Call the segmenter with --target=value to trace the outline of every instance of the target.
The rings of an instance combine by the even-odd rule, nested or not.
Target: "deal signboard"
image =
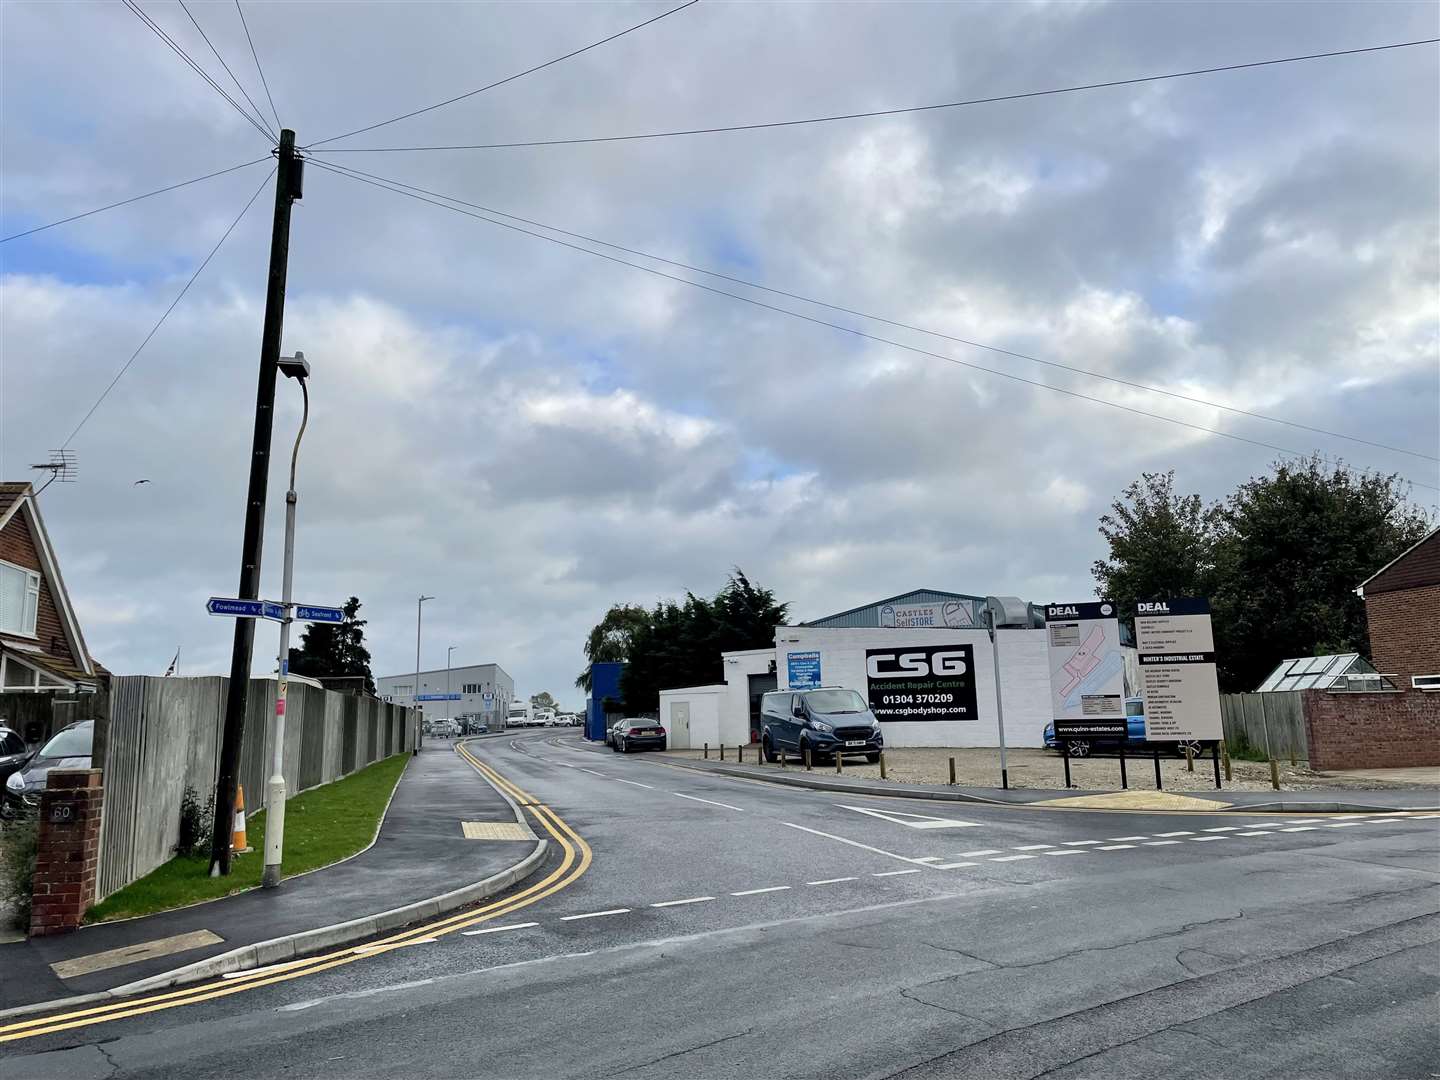
[[[1108,601],[1049,605],[1045,606],[1050,685],[1052,701],[1051,712],[1057,738],[1124,738],[1127,732],[1124,702],[1124,660],[1115,605]]]
[[[1203,598],[1177,598],[1136,604],[1135,632],[1145,712],[1147,741],[1221,740],[1223,735],[1212,626],[1208,601]]]
[[[927,646],[865,650],[869,710],[882,722],[970,721],[979,719],[972,645]]]

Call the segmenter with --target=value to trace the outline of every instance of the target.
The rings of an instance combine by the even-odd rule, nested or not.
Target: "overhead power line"
[[[239,0],[235,0],[237,10],[259,75],[274,117],[278,131],[282,126],[271,92],[252,37]]]
[[[318,168],[360,183],[386,190],[509,230],[533,237],[700,290],[726,297],[763,309],[906,351],[997,376],[1019,383],[1234,441],[1268,449],[1288,456],[1302,459],[1311,456],[1305,452],[1138,408],[1027,378],[1014,373],[977,364],[893,340],[845,325],[818,318],[676,275],[585,247],[397,187],[365,178],[322,161],[313,161]],[[1439,487],[1401,477],[1414,486],[1440,491]]]
[[[272,171],[255,191],[235,219],[225,231],[150,330],[63,443],[61,449],[67,448],[98,409],[158,331],[243,218],[276,173]]]
[[[123,0],[126,6],[174,52],[262,135],[270,143],[276,141],[270,132],[241,106],[202,68],[198,65],[180,45],[140,8],[137,0]]]
[[[308,144],[304,149],[310,149],[411,118],[464,100],[577,56],[643,28],[696,4],[700,0],[688,0],[678,6],[637,24],[567,53],[476,89],[436,103],[372,124]]]
[[[353,168],[326,163],[330,168],[343,170],[365,178],[428,195],[576,239],[791,299],[960,344],[1191,403],[1429,461],[1440,461],[1439,457],[1226,404],[1118,377],[953,335],[762,284],[579,233]]]
[[[1100,82],[982,97],[916,106],[890,108],[788,120],[743,123],[611,136],[579,137],[472,144],[463,144],[330,148],[322,153],[354,152],[359,153],[506,149],[621,142],[792,127],[929,112],[1127,86],[1280,65],[1396,50],[1440,42],[1440,37],[1374,46],[1277,58]]]
[[[61,225],[184,187],[209,179],[246,168],[271,159],[266,156],[138,195],[126,199],[25,230],[0,238],[1,244]]]
[[[278,130],[271,130],[266,123],[263,115],[213,43],[183,0],[178,0],[183,10],[234,84],[249,105],[254,116],[269,133],[272,141],[278,141]]]

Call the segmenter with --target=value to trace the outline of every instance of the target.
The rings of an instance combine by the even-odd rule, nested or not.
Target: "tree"
[[[1220,516],[1218,507],[1205,507],[1198,495],[1177,495],[1174,490],[1174,471],[1163,473],[1146,473],[1130,484],[1100,520],[1099,531],[1109,545],[1110,557],[1093,563],[1092,570],[1100,597],[1114,601],[1130,623],[1136,602],[1182,596],[1209,596],[1215,582],[1215,547]]]
[[[1328,466],[1316,456],[1296,462],[1276,462],[1271,474],[1245,482],[1219,509],[1221,530],[1216,552],[1218,586],[1213,594],[1218,664],[1224,689],[1252,691],[1282,658],[1355,651],[1369,655],[1364,603],[1353,591],[1364,580],[1420,539],[1432,525],[1426,514],[1407,501],[1404,484],[1397,477],[1358,473],[1343,465]]]
[[[547,691],[542,691],[530,697],[530,703],[533,709],[554,709],[557,707],[554,697]]]
[[[650,619],[650,612],[641,605],[618,604],[612,606],[601,620],[590,632],[584,647],[584,652],[589,663],[604,662],[625,662],[631,655],[633,638],[637,632],[647,627]],[[589,664],[575,680],[575,686],[587,692],[591,689]]]
[[[289,669],[291,674],[307,676],[323,680],[348,678],[337,685],[342,689],[361,689],[370,694],[375,693],[370,654],[364,643],[364,631],[367,621],[357,616],[362,603],[352,595],[344,605],[342,621],[338,624],[312,623],[302,632],[299,648],[289,649]]]

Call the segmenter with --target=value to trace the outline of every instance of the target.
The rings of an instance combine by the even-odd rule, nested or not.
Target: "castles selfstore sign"
[[[1176,598],[1136,604],[1135,631],[1144,706],[1147,741],[1220,740],[1223,736],[1212,626],[1208,600],[1201,598]]]

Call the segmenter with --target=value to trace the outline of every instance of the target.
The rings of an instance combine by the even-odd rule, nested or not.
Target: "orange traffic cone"
[[[237,792],[232,833],[232,851],[237,854],[249,853],[253,850],[248,844],[246,830],[243,785],[237,785]]]

